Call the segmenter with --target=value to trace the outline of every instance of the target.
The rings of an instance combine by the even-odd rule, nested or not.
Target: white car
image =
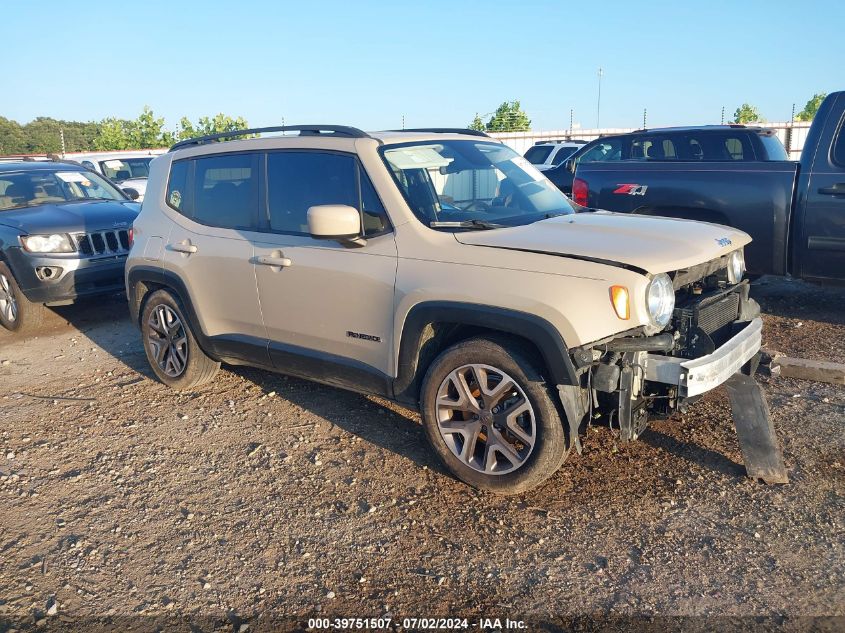
[[[539,141],[527,150],[524,157],[540,171],[545,171],[559,165],[580,148],[588,142],[584,140],[553,140],[549,141]]]
[[[96,153],[75,153],[67,154],[66,158],[75,161],[115,182],[122,189],[134,189],[139,195],[136,201],[141,202],[145,194],[150,161],[155,157],[165,152],[167,149],[152,149],[150,150],[122,151],[115,151]]]

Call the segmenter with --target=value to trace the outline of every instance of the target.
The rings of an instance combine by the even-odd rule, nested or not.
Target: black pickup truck
[[[830,94],[822,104],[810,129],[799,161],[743,160],[705,161],[681,157],[652,160],[621,160],[609,162],[574,162],[575,177],[572,183],[572,198],[582,206],[613,211],[686,218],[728,225],[746,231],[754,240],[746,249],[746,265],[751,274],[790,274],[794,277],[823,282],[845,282],[845,95],[845,91]]]

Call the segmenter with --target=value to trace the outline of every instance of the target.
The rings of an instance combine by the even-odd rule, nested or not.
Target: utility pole
[[[643,128],[644,130],[647,129],[647,109],[644,108],[643,115]]]
[[[725,108],[726,107],[722,106],[721,111],[721,124],[724,125],[725,121]]]
[[[60,128],[61,149],[62,151],[62,158],[64,158],[66,153],[65,137],[64,136],[63,128]]]
[[[597,123],[596,128],[599,129],[600,127],[600,116],[601,94],[601,85],[603,74],[603,69],[599,66],[598,73],[598,87],[597,110]]]
[[[406,129],[405,128],[405,115],[402,115],[402,130]]]
[[[570,109],[570,122],[569,129],[570,137],[572,136],[574,127],[574,109]]]

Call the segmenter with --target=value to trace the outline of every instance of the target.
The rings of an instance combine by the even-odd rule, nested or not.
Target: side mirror
[[[140,193],[134,188],[129,187],[121,189],[132,201],[136,200],[140,197]]]
[[[315,239],[324,239],[354,241],[361,238],[361,218],[358,210],[353,207],[346,205],[332,204],[328,205],[319,205],[310,207],[307,212],[307,220],[309,232]]]
[[[576,164],[574,159],[570,158],[571,159],[567,159],[564,163],[564,166],[565,170],[570,172],[571,173],[575,173]]]

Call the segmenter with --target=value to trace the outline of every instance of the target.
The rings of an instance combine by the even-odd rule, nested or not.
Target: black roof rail
[[[173,145],[169,150],[171,152],[185,147],[203,144],[233,137],[272,132],[281,132],[296,131],[300,132],[300,136],[318,136],[324,133],[329,136],[339,136],[351,138],[372,138],[369,134],[357,128],[337,125],[290,125],[286,126],[277,126],[228,131],[184,140]]]
[[[407,128],[409,129],[393,130],[388,130],[394,132],[408,132],[427,133],[462,134],[483,137],[492,138],[483,131],[466,128]]]

